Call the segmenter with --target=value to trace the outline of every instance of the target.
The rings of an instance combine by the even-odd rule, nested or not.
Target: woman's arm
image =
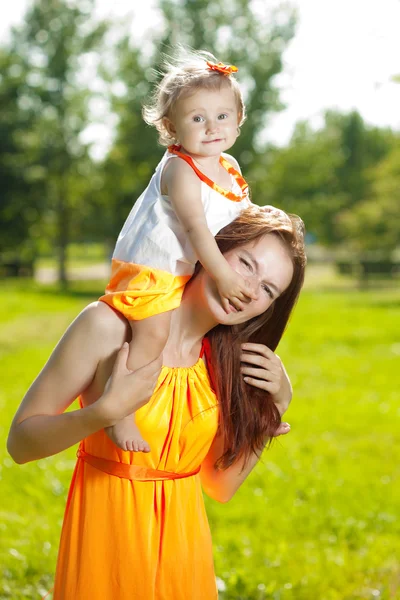
[[[270,393],[281,415],[288,409],[292,396],[292,389],[289,377],[279,357],[263,344],[243,344],[242,363],[242,373],[245,377],[246,383],[265,390]],[[233,496],[258,462],[260,455],[252,454],[245,466],[242,458],[225,470],[216,469],[214,465],[223,454],[224,450],[222,436],[217,434],[205,459],[202,464],[200,475],[204,491],[212,498],[220,502],[228,502]],[[275,433],[275,437],[289,433],[290,427],[288,423],[281,423]]]
[[[18,463],[24,463],[53,455],[73,445],[94,432],[111,425],[145,403],[150,395],[161,365],[150,363],[133,374],[125,367],[129,349],[125,346],[118,352],[124,340],[126,326],[111,308],[100,302],[89,306],[78,316],[68,329],[56,347],[47,363],[27,392],[13,420],[8,437],[7,448],[12,458]],[[105,391],[100,390],[100,398],[92,404],[82,409],[64,413],[68,406],[91,385],[101,361],[118,355],[118,359],[114,367],[113,373]]]

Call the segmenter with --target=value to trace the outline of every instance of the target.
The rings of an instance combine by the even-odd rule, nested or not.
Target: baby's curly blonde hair
[[[218,63],[217,59],[210,53],[206,51],[196,51],[181,47],[179,47],[173,58],[166,57],[163,63],[163,68],[161,72],[162,78],[155,90],[151,103],[144,107],[142,112],[145,122],[150,125],[155,126],[159,133],[159,143],[165,147],[177,142],[167,130],[163,122],[164,117],[171,118],[176,103],[183,95],[191,94],[200,89],[219,90],[224,84],[232,89],[237,104],[238,114],[238,126],[242,125],[245,118],[245,107],[241,90],[237,81],[232,74],[226,75],[216,70],[210,69],[206,62]]]

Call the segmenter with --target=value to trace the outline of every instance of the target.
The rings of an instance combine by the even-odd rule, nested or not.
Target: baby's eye
[[[219,120],[223,120],[229,117],[228,116],[226,113],[223,113],[219,115],[218,118]]]
[[[205,121],[204,120],[204,118],[202,116],[198,115],[194,117],[193,118],[194,122],[198,122],[197,123]]]

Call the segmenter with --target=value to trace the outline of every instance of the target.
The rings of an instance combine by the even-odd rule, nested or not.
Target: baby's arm
[[[203,266],[215,281],[222,300],[224,311],[230,312],[229,301],[239,310],[243,307],[242,302],[248,297],[254,297],[248,289],[245,279],[234,270],[230,266],[220,251],[213,235],[208,228],[201,197],[201,182],[190,166],[180,160],[172,160],[166,169],[163,178],[171,203],[189,238]]]

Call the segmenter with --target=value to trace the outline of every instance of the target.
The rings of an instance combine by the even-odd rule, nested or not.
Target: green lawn
[[[318,277],[310,271],[308,288],[304,292],[279,352],[289,371],[296,394],[287,417],[293,428],[289,435],[276,441],[234,499],[224,506],[208,500],[207,505],[214,542],[216,566],[222,600],[387,600],[400,598],[400,523],[397,515],[400,502],[399,396],[400,382],[400,294],[393,288],[362,291],[340,287],[319,290]],[[1,372],[0,406],[2,412],[0,462],[1,499],[0,520],[0,599],[38,599],[51,585],[66,495],[74,463],[75,448],[38,463],[15,466],[5,451],[5,440],[10,422],[22,395],[44,363],[59,336],[78,312],[102,290],[101,282],[91,282],[67,294],[58,295],[53,287],[40,287],[28,282],[1,282],[0,342]]]
[[[110,252],[110,248],[106,248],[105,244],[95,243],[71,243],[68,248],[67,257],[68,266],[76,266],[91,265],[107,261],[107,257]],[[36,267],[56,267],[57,263],[57,256],[53,250],[50,254],[44,255],[39,257],[36,263]]]

